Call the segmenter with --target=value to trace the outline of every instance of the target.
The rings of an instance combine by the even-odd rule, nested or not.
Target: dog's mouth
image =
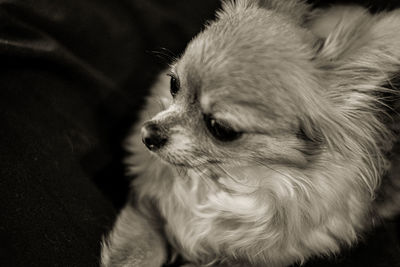
[[[184,158],[176,158],[174,157],[161,155],[157,153],[157,157],[163,161],[168,164],[179,168],[192,169],[197,169],[213,165],[223,164],[224,163],[220,160],[216,159],[198,160],[192,160]]]

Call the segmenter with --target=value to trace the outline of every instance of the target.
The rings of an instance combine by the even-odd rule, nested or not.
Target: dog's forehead
[[[180,78],[191,92],[195,92],[203,110],[212,112],[214,107],[220,107],[227,103],[223,108],[228,113],[231,105],[236,111],[243,107],[247,110],[261,111],[265,114],[272,114],[277,111],[281,114],[293,113],[297,108],[298,101],[294,101],[290,96],[303,93],[299,88],[309,87],[306,83],[313,79],[312,74],[311,55],[308,45],[304,43],[303,31],[277,17],[267,13],[262,13],[263,17],[258,17],[253,14],[226,17],[212,23],[202,32],[191,41],[176,66],[177,71]]]
[[[261,77],[271,76],[271,80],[278,78],[280,73],[289,69],[302,52],[302,40],[293,27],[278,17],[274,17],[265,11],[258,11],[263,13],[261,19],[254,14],[231,16],[213,22],[190,42],[178,63],[178,68],[185,74],[188,81],[192,82],[195,87],[201,86],[204,90],[212,90],[231,80],[242,81],[243,83],[255,81]]]
[[[225,61],[228,57],[251,62],[261,57],[275,58],[299,49],[299,42],[303,41],[300,36],[303,34],[300,28],[290,23],[279,15],[264,9],[251,9],[240,13],[223,16],[210,24],[190,42],[185,52],[186,55],[204,64],[216,65],[222,67],[228,67],[230,62]]]
[[[183,58],[183,62],[177,65],[177,69],[188,90],[195,93],[204,112],[208,113],[212,113],[216,110],[223,110],[227,113],[241,109],[251,110],[251,109],[271,115],[275,115],[276,110],[282,110],[282,105],[287,107],[287,103],[286,93],[283,88],[282,81],[284,75],[278,74],[272,70],[264,69],[263,62],[259,64],[254,61],[250,62],[242,61],[228,55],[226,55],[213,64],[205,64],[192,57]],[[272,69],[276,69],[273,62],[270,63]],[[275,64],[282,64],[279,61]]]

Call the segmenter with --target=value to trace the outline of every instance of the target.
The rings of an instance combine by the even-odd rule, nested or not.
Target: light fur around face
[[[341,247],[353,244],[366,228],[370,227],[379,216],[391,216],[400,210],[395,201],[400,182],[382,182],[384,175],[395,181],[399,178],[392,170],[388,155],[397,141],[396,112],[398,92],[383,86],[400,71],[400,10],[372,15],[362,8],[341,6],[323,10],[314,10],[300,1],[271,1],[239,0],[225,1],[215,20],[189,44],[185,52],[171,67],[169,72],[179,80],[179,91],[174,98],[169,95],[169,77],[162,75],[153,88],[140,122],[148,120],[160,126],[168,137],[168,142],[156,152],[149,152],[140,141],[141,123],[136,126],[126,145],[131,154],[126,161],[130,174],[138,176],[133,182],[134,204],[127,204],[103,248],[103,266],[159,266],[165,259],[165,244],[154,237],[144,245],[135,242],[147,234],[163,238],[188,261],[195,265],[242,266],[284,266],[305,261],[311,257],[338,253]],[[215,138],[204,120],[209,115],[241,135],[233,141],[222,141]],[[145,249],[153,247],[158,256],[149,261],[144,257],[131,257],[137,249],[134,244]],[[392,192],[391,202],[373,200],[379,192]],[[130,227],[125,215],[140,216]]]

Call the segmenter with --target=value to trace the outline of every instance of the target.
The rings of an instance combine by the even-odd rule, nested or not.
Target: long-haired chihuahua
[[[338,253],[342,247],[354,244],[363,231],[400,210],[400,179],[395,171],[397,157],[392,151],[397,142],[398,124],[398,93],[392,83],[400,69],[400,10],[371,15],[366,9],[355,6],[336,6],[325,9],[313,9],[301,0],[238,0],[224,1],[214,20],[189,43],[185,51],[155,83],[139,122],[127,140],[126,148],[131,154],[126,161],[130,174],[135,175],[132,198],[121,212],[112,231],[103,242],[102,266],[162,266],[170,255],[179,254],[191,266],[283,266],[304,262],[311,257]]]

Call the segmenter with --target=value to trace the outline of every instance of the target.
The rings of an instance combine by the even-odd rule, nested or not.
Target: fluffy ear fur
[[[317,65],[321,72],[322,80],[328,81],[324,93],[336,111],[340,112],[342,123],[350,124],[353,129],[354,124],[360,125],[364,123],[361,128],[356,130],[353,134],[360,135],[365,138],[368,133],[376,133],[378,136],[370,136],[371,142],[375,143],[382,138],[388,138],[387,133],[383,132],[384,126],[381,118],[388,115],[384,113],[389,107],[385,103],[390,97],[394,104],[399,97],[399,91],[382,87],[400,72],[400,37],[396,33],[400,27],[400,10],[373,16],[366,10],[359,7],[348,7],[343,6],[330,9],[322,19],[331,16],[331,29],[327,28],[326,36],[316,58]],[[370,116],[378,112],[382,112],[379,116]],[[318,18],[314,23],[318,26]],[[382,148],[386,150],[391,148]]]
[[[328,144],[338,148],[343,152],[348,151],[352,153],[356,152],[363,156],[363,161],[370,162],[369,166],[373,166],[372,162],[377,162],[375,172],[363,175],[370,178],[364,180],[373,195],[379,184],[379,178],[388,168],[383,155],[391,149],[395,139],[385,123],[389,118],[385,111],[389,108],[386,103],[389,98],[393,104],[398,103],[399,92],[382,86],[388,83],[400,70],[400,37],[394,33],[400,28],[400,10],[373,16],[364,9],[359,7],[339,6],[319,14],[315,12],[310,28],[313,33],[321,38],[321,46],[315,57],[316,66],[320,73],[323,99],[327,101],[319,110],[324,112],[310,116],[303,124],[305,128],[304,132],[311,137],[316,136],[324,138]]]
[[[341,105],[343,104],[350,105],[359,104],[358,108],[364,108],[366,103],[357,101],[350,101],[355,99],[359,93],[366,95],[370,95],[385,89],[379,87],[386,83],[395,75],[397,75],[400,69],[400,36],[392,33],[397,32],[400,26],[400,10],[373,16],[365,9],[358,7],[347,7],[343,6],[333,8],[329,11],[319,18],[315,19],[311,26],[311,30],[322,38],[323,42],[316,56],[316,61],[319,68],[332,85],[333,87],[352,92],[350,99],[346,95],[346,100],[335,95],[334,101]],[[321,26],[320,20],[325,21],[330,21],[330,26]],[[370,98],[363,98],[368,102],[373,100]]]

